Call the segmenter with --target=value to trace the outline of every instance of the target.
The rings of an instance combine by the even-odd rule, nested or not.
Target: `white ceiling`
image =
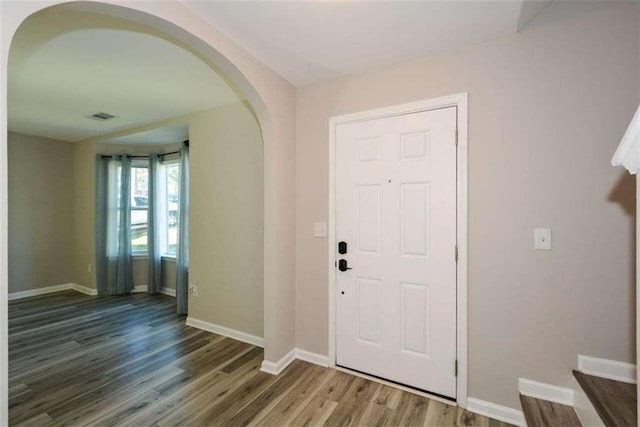
[[[57,12],[36,16],[26,21],[16,34],[10,53],[8,79],[8,128],[12,131],[70,141],[76,141],[237,102],[240,98],[212,68],[194,55],[144,28],[125,21],[101,15],[76,12]],[[106,112],[118,117],[102,123],[85,117],[98,112]],[[173,139],[176,129],[171,129],[165,136],[157,133],[153,137]]]
[[[466,1],[325,1],[321,2],[283,1],[219,1],[181,0],[184,4],[292,83],[299,86],[354,73],[358,73],[376,67],[403,62],[439,52],[514,34],[531,20],[550,1],[544,0]]]

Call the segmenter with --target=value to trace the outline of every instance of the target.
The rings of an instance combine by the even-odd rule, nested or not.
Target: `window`
[[[163,251],[165,255],[176,256],[177,252],[178,238],[178,223],[179,201],[179,165],[177,161],[167,161],[162,164],[161,171],[164,197],[161,198],[163,206],[159,206],[166,220],[160,225],[164,235],[163,243]]]
[[[131,170],[131,245],[133,253],[147,253],[148,223],[148,170],[147,161],[133,163]]]
[[[156,207],[159,213],[159,236],[162,254],[166,256],[175,257],[177,253],[178,237],[179,189],[179,160],[171,160],[161,163],[159,176],[160,184],[158,199]],[[148,251],[148,229],[149,189],[148,162],[144,160],[134,162],[131,167],[131,209],[130,213],[131,223],[131,247],[134,255],[146,255]]]

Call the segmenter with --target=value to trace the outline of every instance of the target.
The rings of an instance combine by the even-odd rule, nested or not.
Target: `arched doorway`
[[[43,2],[39,3],[13,2],[2,4],[2,69],[0,89],[2,98],[6,100],[7,88],[6,71],[11,40],[21,23],[31,15],[49,8],[95,12],[130,20],[153,28],[177,40],[215,64],[246,96],[257,116],[262,132],[264,147],[264,335],[266,361],[277,362],[294,347],[294,294],[293,271],[295,215],[295,186],[290,184],[295,180],[295,88],[187,9],[179,3],[137,2],[112,4],[108,2]],[[4,101],[0,107],[0,196],[0,315],[2,322],[0,329],[0,348],[0,400],[2,407],[0,422],[6,417],[7,387],[7,210],[7,114]]]

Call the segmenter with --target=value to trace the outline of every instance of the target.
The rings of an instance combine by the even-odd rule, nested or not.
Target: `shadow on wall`
[[[631,236],[634,236],[636,231],[636,180],[635,176],[629,174],[626,170],[622,170],[618,179],[609,193],[607,197],[607,201],[619,205],[622,209],[625,215],[629,217],[629,230]],[[637,320],[635,318],[636,312],[636,241],[634,237],[631,241],[631,256],[629,260],[629,267],[631,274],[629,275],[632,279],[629,285],[629,302],[631,310],[629,311],[631,315],[630,324],[635,325]],[[636,337],[634,328],[631,329],[632,335],[629,342],[635,342]]]
[[[634,176],[629,174],[626,170],[623,170],[615,184],[609,193],[607,199],[607,201],[618,204],[623,209],[624,213],[632,219],[635,227],[635,217],[636,213],[635,198],[636,185]]]

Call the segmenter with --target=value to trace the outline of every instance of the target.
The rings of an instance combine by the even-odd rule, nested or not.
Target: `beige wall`
[[[73,249],[74,260],[73,282],[91,288],[96,288],[95,279],[95,164],[95,144],[89,143],[73,143]]]
[[[640,100],[639,4],[554,2],[524,31],[512,37],[355,76],[304,87],[298,90],[297,115],[296,346],[322,354],[327,354],[327,240],[312,238],[312,222],[328,220],[328,122],[332,116],[463,92],[469,92],[469,251],[468,284],[469,396],[518,408],[517,379],[522,377],[568,387],[577,353],[634,363],[633,180],[623,170],[610,167],[610,160]],[[553,228],[553,251],[547,252],[533,250],[533,230],[537,225]]]
[[[176,290],[176,264],[175,260],[169,259],[162,259],[162,279],[163,287],[169,289]],[[148,283],[144,280],[143,284],[145,285]]]
[[[9,293],[72,282],[72,267],[73,251],[71,234],[73,221],[72,216],[72,184],[73,176],[71,167],[73,155],[72,144],[61,141],[9,132],[8,137],[8,157],[9,161],[8,178],[9,238]]]
[[[189,316],[263,338],[263,221],[264,217],[263,202],[263,145],[259,127],[255,117],[243,103],[239,103],[194,115],[189,124],[190,148],[190,281],[199,283],[199,296],[189,298]]]
[[[135,287],[148,287],[148,261],[146,257],[134,257],[132,264],[133,281]],[[162,274],[162,288],[171,289],[175,290],[176,286],[176,263],[174,259],[166,258],[162,258],[161,264]]]

